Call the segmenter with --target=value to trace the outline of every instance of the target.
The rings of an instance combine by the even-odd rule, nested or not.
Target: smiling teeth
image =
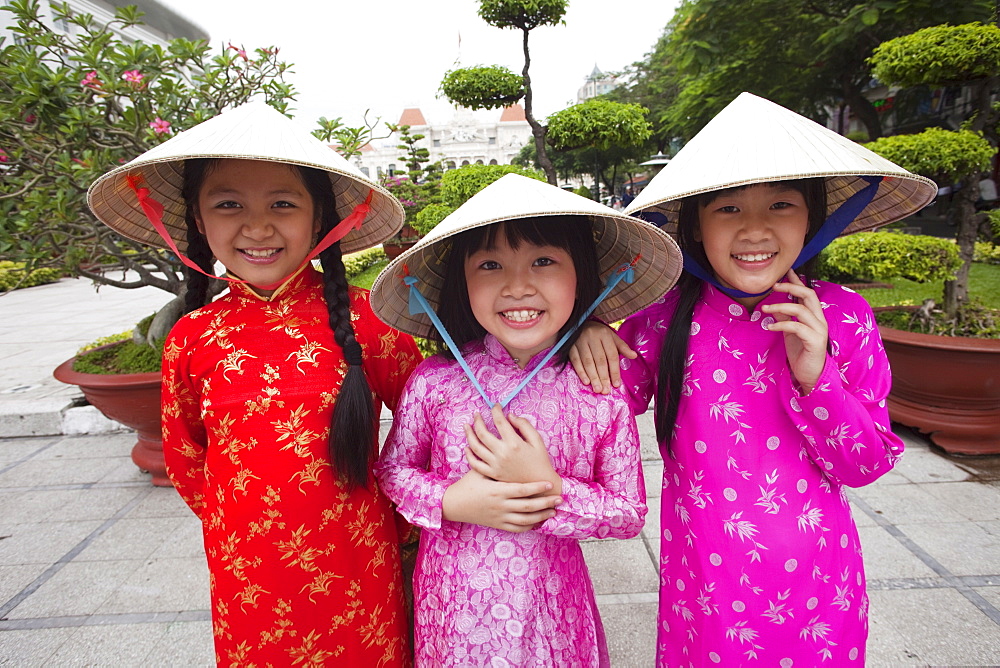
[[[263,258],[271,256],[278,252],[278,249],[269,249],[265,250],[251,249],[242,249],[242,252],[252,257]]]
[[[760,253],[756,254],[735,254],[732,256],[741,261],[754,262],[764,261],[774,256],[777,253]]]
[[[527,322],[537,317],[542,312],[535,310],[520,310],[518,311],[511,311],[503,312],[504,317],[515,322]]]

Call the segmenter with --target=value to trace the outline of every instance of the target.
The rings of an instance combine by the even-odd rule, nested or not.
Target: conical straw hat
[[[585,216],[592,222],[602,283],[616,269],[631,262],[638,256],[633,284],[621,282],[596,309],[593,314],[607,322],[618,321],[650,304],[673,286],[680,274],[682,263],[680,251],[670,236],[649,223],[624,215],[598,203],[538,180],[515,174],[507,174],[480,191],[442,221],[413,247],[399,256],[380,273],[372,288],[371,305],[378,316],[390,326],[416,336],[425,337],[434,329],[426,313],[410,314],[408,287],[401,280],[406,272],[418,279],[417,287],[434,308],[438,308],[450,245],[446,240],[464,231],[498,222],[525,218],[564,215]]]
[[[196,125],[144,153],[132,161],[105,174],[93,183],[88,192],[88,203],[98,218],[121,235],[154,247],[167,248],[148,220],[127,180],[129,176],[142,175],[142,186],[149,188],[151,197],[164,205],[163,223],[180,250],[186,251],[185,203],[181,195],[184,159],[192,158],[228,158],[270,161],[315,168],[329,172],[340,219],[346,218],[373,190],[370,213],[360,229],[350,231],[341,241],[341,250],[346,253],[364,249],[382,242],[401,228],[404,218],[402,206],[388,191],[372,182],[335,151],[317,139],[306,129],[263,102],[249,102]]]
[[[819,177],[826,178],[828,216],[853,194],[868,185],[860,176],[884,176],[874,198],[841,234],[847,234],[875,228],[899,220],[921,209],[935,198],[938,186],[929,179],[913,174],[854,142],[806,118],[768,100],[744,92],[721,111],[690,141],[682,148],[625,209],[625,213],[644,211],[659,212],[666,215],[670,232],[675,230],[681,198],[706,192],[771,181]]]

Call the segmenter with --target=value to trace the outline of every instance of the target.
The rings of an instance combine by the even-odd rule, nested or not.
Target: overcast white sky
[[[287,77],[299,93],[294,115],[308,125],[320,116],[341,117],[347,125],[360,125],[365,110],[394,123],[404,107],[420,106],[429,122],[449,122],[453,112],[446,100],[435,98],[441,78],[459,59],[462,66],[498,64],[520,74],[523,64],[520,31],[495,29],[477,17],[477,0],[365,0],[349,2],[338,0],[244,0],[229,3],[212,0],[161,0],[165,4],[209,32],[213,47],[231,42],[248,48],[277,45],[285,62],[294,63],[294,73]],[[570,0],[564,26],[535,28],[529,40],[535,115],[540,119],[575,102],[576,92],[596,64],[604,71],[620,70],[650,52],[680,0],[631,0],[622,3],[603,0]]]

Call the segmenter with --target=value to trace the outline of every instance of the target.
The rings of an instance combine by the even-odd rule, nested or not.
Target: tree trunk
[[[957,225],[956,238],[962,265],[956,273],[956,280],[945,282],[944,301],[944,310],[949,318],[954,317],[959,309],[968,299],[968,280],[978,228],[978,220],[975,210],[975,203],[978,197],[980,173],[976,172],[966,177],[961,183],[961,188],[955,196],[951,205],[957,208],[956,215]]]
[[[882,133],[881,121],[873,104],[849,81],[842,81],[842,89],[844,98],[864,125],[868,134],[868,140],[873,141],[881,137]]]
[[[554,167],[546,152],[545,143],[546,129],[534,118],[532,106],[532,92],[529,73],[530,57],[528,43],[529,30],[523,28],[523,42],[524,64],[522,74],[525,91],[525,117],[531,128],[535,144],[537,160],[545,174],[549,184],[558,185],[557,175]]]

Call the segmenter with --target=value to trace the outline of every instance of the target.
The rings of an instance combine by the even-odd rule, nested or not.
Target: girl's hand
[[[527,532],[556,514],[554,508],[563,500],[555,495],[544,495],[552,489],[550,482],[515,483],[499,482],[485,477],[473,469],[447,488],[443,498],[442,513],[444,519],[490,527],[516,533]]]
[[[585,384],[590,384],[595,393],[609,394],[613,387],[619,387],[621,382],[619,355],[634,359],[639,356],[607,325],[589,319],[581,327],[579,337],[570,349],[569,360],[581,381]]]
[[[471,468],[486,477],[498,481],[520,483],[547,481],[552,484],[552,494],[561,495],[562,484],[561,479],[554,469],[549,455],[541,436],[529,421],[522,417],[515,416],[505,417],[499,404],[495,404],[491,411],[494,423],[500,435],[496,437],[487,428],[480,413],[475,414],[474,425],[465,425],[468,446],[466,456]]]
[[[828,335],[828,325],[815,291],[805,286],[792,269],[787,273],[788,283],[779,283],[774,286],[775,291],[788,293],[796,298],[794,303],[771,304],[762,306],[762,310],[773,315],[777,321],[769,326],[770,331],[784,331],[784,340],[790,368],[804,395],[809,394],[818,380],[826,361]]]

